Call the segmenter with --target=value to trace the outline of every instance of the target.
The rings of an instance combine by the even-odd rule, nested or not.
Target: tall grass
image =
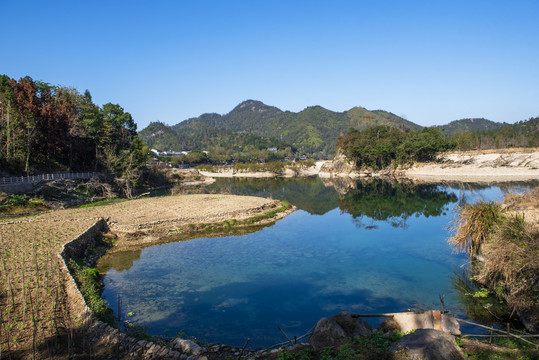
[[[527,312],[533,322],[539,325],[539,229],[530,225],[521,214],[513,214],[504,219],[500,225],[498,231],[484,248],[485,262],[477,277],[479,281],[494,285],[496,292],[505,297],[510,305]]]
[[[448,241],[453,247],[456,252],[467,252],[472,259],[479,254],[481,247],[492,235],[497,227],[504,218],[500,204],[495,202],[488,202],[480,201],[474,204],[467,204],[459,208],[457,212],[456,217],[452,226],[455,233]]]
[[[539,225],[533,225],[526,221],[524,214],[517,212],[523,205],[531,207],[532,211],[538,211],[537,196],[538,190],[520,198],[510,197],[510,205],[503,211],[501,204],[493,202],[481,202],[460,207],[453,225],[455,234],[448,240],[457,252],[468,252],[472,261],[481,253],[481,266],[475,267],[473,275],[474,279],[485,286],[499,297],[505,299],[509,306],[526,314],[526,316],[535,327],[539,327]]]

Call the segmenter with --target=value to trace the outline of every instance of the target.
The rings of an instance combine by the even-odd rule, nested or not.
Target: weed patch
[[[96,315],[100,320],[112,326],[114,325],[114,315],[111,309],[109,308],[107,303],[101,297],[102,291],[102,287],[99,281],[100,277],[99,272],[94,268],[89,268],[74,260],[70,259],[68,263],[69,270],[70,270],[88,306]]]

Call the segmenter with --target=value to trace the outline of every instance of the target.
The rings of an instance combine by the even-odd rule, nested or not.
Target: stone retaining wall
[[[60,254],[62,270],[65,276],[65,288],[71,313],[76,315],[75,323],[80,327],[74,331],[82,331],[91,345],[91,352],[98,352],[101,347],[113,352],[108,354],[111,358],[148,359],[202,359],[206,357],[194,355],[189,356],[180,352],[168,349],[146,341],[140,341],[124,334],[99,320],[86,304],[67,266],[70,259],[84,259],[96,246],[96,236],[108,228],[104,219],[100,219],[77,238],[64,245]]]

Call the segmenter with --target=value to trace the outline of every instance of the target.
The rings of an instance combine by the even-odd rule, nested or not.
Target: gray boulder
[[[395,351],[402,351],[406,357],[415,360],[465,360],[466,357],[456,342],[453,336],[445,332],[431,329],[419,329],[412,333],[404,336],[398,341],[391,345],[390,350]]]
[[[373,330],[370,324],[348,312],[342,312],[331,317],[320,319],[313,331],[310,342],[314,350],[320,350],[326,347],[331,346],[338,347],[347,343],[352,339],[356,337],[368,336]]]
[[[180,338],[176,338],[173,342],[172,345],[173,349],[177,350],[185,354],[194,355],[199,355],[203,352],[203,348],[194,342],[190,340],[185,340]]]

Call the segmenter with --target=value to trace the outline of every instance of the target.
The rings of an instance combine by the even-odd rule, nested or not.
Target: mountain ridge
[[[170,126],[162,124],[158,127],[152,123],[138,134],[150,146],[160,146],[166,150],[193,150],[230,144],[233,140],[240,141],[247,138],[238,136],[238,134],[247,134],[251,143],[272,144],[271,146],[291,147],[303,154],[319,157],[330,157],[335,153],[336,138],[342,133],[346,133],[351,128],[362,130],[378,125],[390,126],[404,130],[421,130],[422,126],[385,110],[369,110],[359,105],[342,112],[336,112],[319,105],[309,106],[298,112],[284,111],[274,106],[268,105],[258,100],[248,99],[238,104],[227,114],[205,113]],[[467,118],[453,121],[445,125],[436,126],[444,133],[450,135],[461,132],[472,131],[488,131],[502,128],[510,124],[498,123],[482,118]],[[241,148],[246,145],[242,143],[237,145]]]
[[[483,118],[465,118],[463,119],[455,120],[448,123],[448,124],[436,126],[435,127],[439,128],[443,133],[448,134],[454,134],[458,132],[475,131],[487,131],[499,129],[505,126],[510,124],[505,123],[501,123],[495,122],[491,120]]]
[[[257,100],[250,99],[242,102],[236,106],[229,112],[223,115],[215,113],[204,113],[197,117],[190,118],[171,126],[161,123],[160,130],[165,135],[166,141],[160,141],[159,135],[151,130],[157,127],[152,123],[139,133],[141,138],[151,146],[157,144],[161,146],[176,146],[182,148],[173,150],[187,150],[211,143],[210,137],[232,136],[233,133],[247,133],[262,139],[273,138],[285,144],[289,144],[303,153],[310,154],[319,153],[323,156],[329,156],[335,152],[335,145],[338,135],[346,132],[351,128],[356,128],[361,130],[374,125],[386,125],[406,129],[421,129],[421,126],[388,112],[381,110],[370,111],[358,106],[346,111],[340,112],[329,110],[319,105],[309,106],[299,112],[285,111]],[[178,140],[175,145],[171,142],[170,129],[176,132]],[[167,126],[168,130],[162,127]]]

